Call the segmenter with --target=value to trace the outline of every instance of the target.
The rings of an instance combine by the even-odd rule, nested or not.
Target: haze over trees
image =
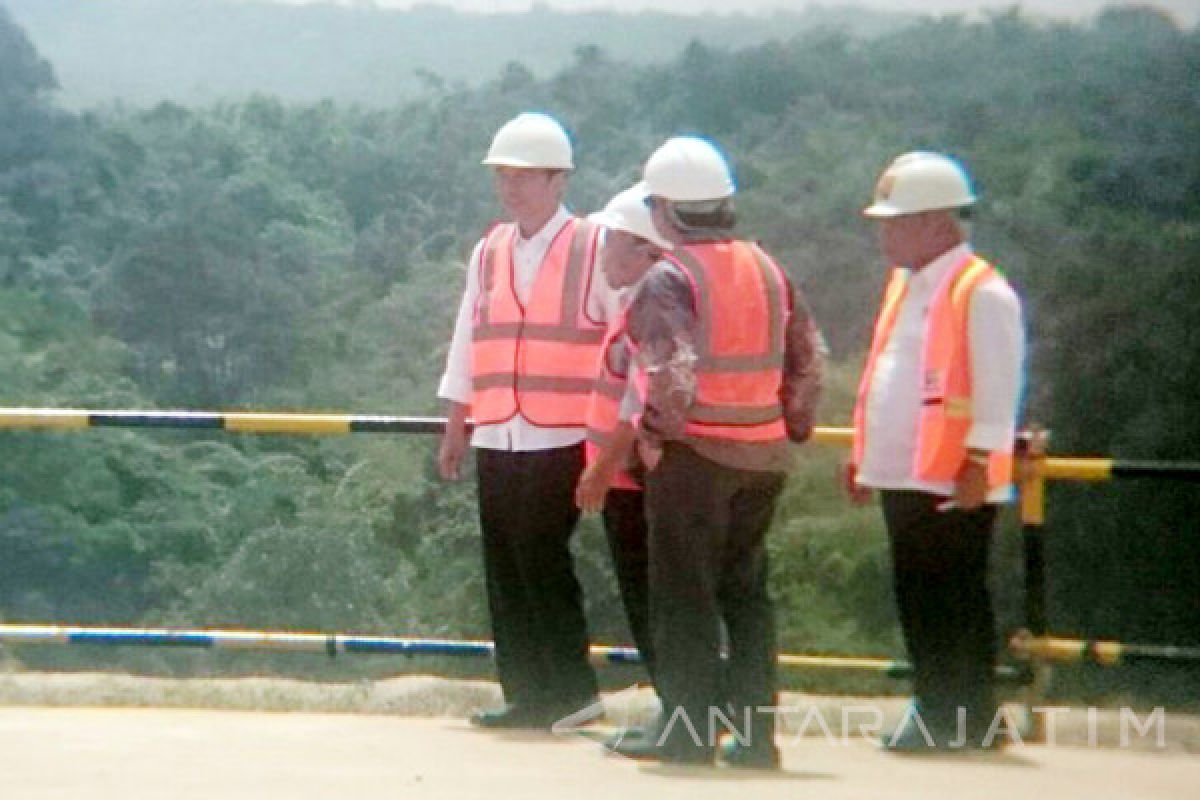
[[[386,108],[413,98],[430,84],[478,86],[493,78],[506,62],[518,60],[538,77],[546,78],[569,63],[576,47],[597,45],[615,58],[642,64],[674,58],[692,41],[725,47],[749,46],[820,27],[836,27],[869,36],[895,27],[912,16],[817,6],[769,15],[563,13],[535,5],[528,13],[462,14],[432,3],[401,12],[364,3],[351,6],[327,3],[298,6],[250,0],[6,0],[11,11],[44,56],[53,62],[63,86],[59,102],[69,108],[89,108],[112,100],[139,107],[165,101],[191,106],[263,93],[291,102],[312,103],[327,99]]]
[[[896,152],[923,147],[958,154],[974,169],[983,196],[974,237],[1026,297],[1032,345],[1027,420],[1051,428],[1055,452],[1195,460],[1200,442],[1200,331],[1193,311],[1200,298],[1200,39],[1149,9],[1108,11],[1087,24],[1043,26],[1010,11],[978,23],[931,17],[869,38],[821,29],[738,48],[693,42],[662,61],[631,63],[598,46],[579,46],[559,69],[540,77],[521,52],[476,86],[430,79],[404,103],[287,102],[267,94],[191,107],[173,103],[67,111],[57,100],[55,70],[7,11],[0,12],[0,406],[336,410],[359,413],[436,414],[435,392],[471,243],[496,212],[480,157],[495,127],[523,108],[555,111],[576,135],[579,167],[569,194],[575,208],[591,211],[634,180],[643,159],[666,135],[698,131],[717,138],[737,164],[743,231],[764,241],[805,288],[833,348],[834,366],[820,422],[843,425],[884,277],[870,227],[858,217],[880,169]],[[435,480],[429,440],[412,437],[291,438],[113,430],[66,434],[5,432],[0,444],[0,614],[7,621],[226,626],[475,637],[487,632],[471,487]],[[1181,483],[1054,487],[1049,520],[1050,618],[1056,632],[1146,642],[1200,644],[1200,543],[1194,515],[1200,493]],[[783,649],[900,655],[877,511],[847,507],[832,479],[839,452],[807,447],[770,540]],[[23,648],[17,656],[31,667],[112,664],[142,669],[299,668],[289,659],[190,660],[145,652],[105,653]],[[589,522],[579,547],[595,639],[617,642],[626,637],[599,529]],[[1004,625],[1020,624],[1018,541],[1011,528],[996,548],[997,593]],[[1108,676],[1100,686],[1195,697],[1197,674],[1181,670]]]

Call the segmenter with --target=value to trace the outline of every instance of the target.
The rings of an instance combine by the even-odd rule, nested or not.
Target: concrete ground
[[[138,798],[282,800],[358,797],[452,800],[460,798],[596,799],[671,798],[837,799],[842,798],[993,798],[1162,800],[1194,797],[1200,784],[1200,758],[1187,748],[1055,746],[1016,746],[1001,754],[978,754],[962,757],[902,757],[881,753],[867,739],[818,736],[784,736],[784,772],[773,773],[717,768],[681,768],[641,764],[608,754],[593,739],[577,734],[479,732],[457,717],[414,718],[377,714],[0,706],[0,798],[7,800],[134,800]]]

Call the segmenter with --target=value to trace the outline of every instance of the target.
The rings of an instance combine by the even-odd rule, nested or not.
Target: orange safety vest
[[[745,443],[768,443],[786,440],[787,435],[780,395],[782,383],[786,325],[790,312],[790,287],[780,268],[757,245],[737,239],[684,245],[667,257],[685,273],[692,285],[697,316],[695,342],[697,359],[695,365],[696,391],[684,432],[691,436]]]
[[[522,305],[515,293],[513,251],[518,229],[514,223],[498,225],[486,236],[481,257],[480,293],[473,322],[471,360],[473,387],[472,414],[478,425],[504,423],[519,413],[532,424],[543,427],[583,427],[594,382],[597,353],[605,332],[604,324],[590,319],[586,308],[599,228],[576,217],[563,226],[551,244],[537,274],[528,305]]]
[[[589,465],[594,462],[599,452],[611,444],[612,435],[619,423],[620,408],[628,383],[632,360],[629,341],[625,336],[624,317],[619,323],[611,327],[602,344],[594,389],[590,399],[586,418],[587,434],[585,449],[586,460]],[[617,472],[611,488],[637,490],[643,488],[622,468]]]
[[[976,288],[1000,274],[985,261],[972,254],[951,269],[935,292],[928,311],[921,359],[922,401],[918,424],[913,473],[918,479],[934,482],[954,482],[967,455],[966,440],[972,424],[972,387],[968,322],[971,299]],[[859,388],[854,413],[853,461],[861,466],[866,444],[866,404],[878,357],[883,351],[893,331],[899,310],[908,290],[909,270],[894,269],[875,328],[872,343]],[[988,486],[993,489],[1011,484],[1013,459],[1011,445],[1004,450],[991,452],[988,464]]]

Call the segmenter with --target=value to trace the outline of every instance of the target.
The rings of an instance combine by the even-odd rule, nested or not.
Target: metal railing
[[[1071,639],[1048,635],[1045,602],[1045,489],[1048,481],[1094,482],[1136,478],[1200,481],[1200,462],[1143,461],[1047,455],[1047,432],[1035,429],[1021,433],[1016,443],[1014,480],[1018,488],[1025,578],[1024,628],[1010,637],[1009,650],[1018,659],[1042,669],[1000,666],[997,674],[1007,681],[1045,687],[1046,664],[1086,661],[1112,666],[1140,659],[1200,663],[1200,648]],[[265,412],[237,412],[0,408],[0,429],[71,431],[95,428],[222,430],[231,433],[264,434],[337,435],[360,433],[383,434],[438,434],[444,431],[445,419],[436,417]],[[0,644],[91,644],[271,650],[301,652],[490,656],[491,642],[329,634],[252,631],[199,631],[16,625],[0,625]],[[781,654],[779,662],[782,667],[864,670],[905,678],[912,670],[906,662],[872,657]],[[634,663],[639,659],[633,648],[595,645],[591,650],[592,659],[609,663]],[[851,428],[817,426],[811,441],[845,447],[852,442]]]

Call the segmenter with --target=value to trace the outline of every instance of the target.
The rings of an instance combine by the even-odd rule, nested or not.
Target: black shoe
[[[895,728],[882,732],[878,741],[880,748],[888,752],[903,754],[928,754],[965,749],[962,747],[953,748],[948,744],[954,740],[953,734],[947,735],[945,731],[931,720],[930,716],[917,698],[913,698],[907,706]]]
[[[968,735],[969,746],[973,749],[986,752],[999,752],[1010,746],[1016,746],[1037,741],[1038,733],[1034,718],[1026,709],[1017,719],[1013,720],[1013,725],[996,725],[994,729],[990,725],[1001,711],[995,710],[989,715],[982,715],[982,719],[988,720],[988,726],[979,726],[973,733]],[[1013,718],[1008,717],[1005,723]]]
[[[778,747],[773,743],[748,745],[743,743],[735,737],[731,737],[723,742],[720,751],[720,761],[730,767],[749,769],[772,770],[781,770],[781,756]]]
[[[951,749],[947,743],[952,740],[935,726],[930,725],[923,714],[920,704],[914,700],[909,704],[896,728],[882,733],[879,740],[880,747],[885,751],[903,754],[929,754]]]
[[[610,751],[618,755],[636,760],[657,761],[663,764],[691,766],[713,766],[714,754],[712,749],[693,745],[681,746],[672,746],[667,743],[660,745],[657,741],[659,737],[653,734],[626,739],[618,734],[607,746]]]
[[[653,744],[656,733],[652,727],[640,726],[630,726],[619,730],[615,733],[608,736],[603,740],[604,746],[610,750],[615,750],[621,743],[638,744]]]
[[[946,748],[940,746],[936,737],[931,733],[917,725],[911,723],[899,728],[885,732],[880,736],[879,744],[882,749],[888,752],[903,754],[931,754],[939,752]]]
[[[1031,737],[1033,732],[1028,725],[1018,724],[1015,730],[1011,730],[1007,727],[1000,727],[995,730],[976,731],[967,735],[967,746],[975,750],[985,752],[1001,752],[1011,745],[1024,743],[1027,737]]]
[[[476,727],[493,730],[549,730],[554,720],[548,718],[546,714],[532,711],[523,706],[515,705],[509,705],[499,710],[474,712],[469,719],[470,723]]]
[[[922,729],[915,725],[909,724],[902,730],[898,729],[883,733],[879,740],[880,747],[887,752],[915,755],[926,754],[964,754],[973,750],[998,751],[1003,749],[1006,742],[998,737],[983,747],[980,738],[961,737],[957,732],[945,732],[935,728]]]
[[[1009,737],[1000,733],[990,738],[982,736],[970,741],[969,745],[972,749],[983,752],[999,753],[1003,751],[1012,743]]]

